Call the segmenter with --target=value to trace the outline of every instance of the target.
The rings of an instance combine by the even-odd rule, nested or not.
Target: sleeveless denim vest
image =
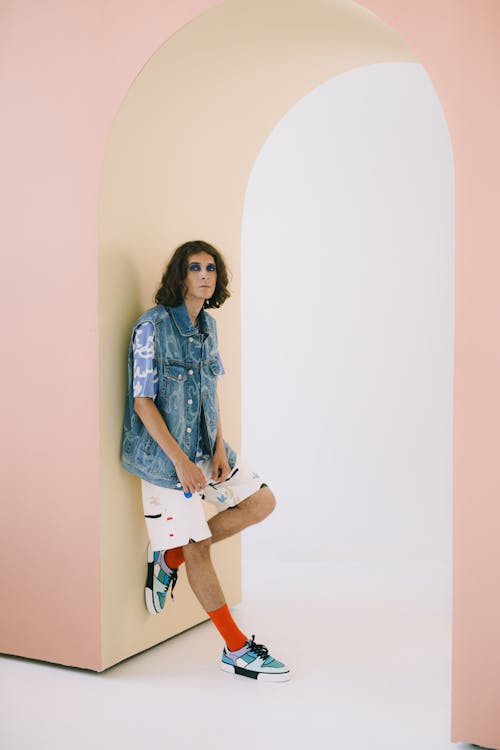
[[[158,392],[155,403],[173,437],[192,462],[195,457],[200,429],[204,430],[206,445],[210,447],[210,455],[214,454],[217,429],[218,408],[216,392],[217,382],[221,369],[217,356],[218,347],[216,321],[202,308],[198,316],[199,332],[192,325],[186,307],[183,303],[176,307],[158,305],[145,312],[135,323],[130,340],[128,358],[128,384],[122,440],[122,464],[125,469],[154,484],[167,488],[180,489],[181,485],[172,462],[148,432],[134,409],[133,382],[133,331],[138,324],[147,321],[153,323],[155,330],[155,355],[159,377]],[[224,441],[229,464],[232,470],[236,461],[236,452]]]

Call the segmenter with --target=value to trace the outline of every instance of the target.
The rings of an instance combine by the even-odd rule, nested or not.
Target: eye
[[[201,264],[199,263],[194,262],[189,264],[188,269],[190,271],[200,271],[201,269]]]
[[[216,265],[213,263],[208,263],[206,269],[207,267],[207,271],[211,272],[215,272],[216,270]]]

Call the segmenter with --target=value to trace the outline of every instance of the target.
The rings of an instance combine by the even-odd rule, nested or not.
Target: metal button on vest
[[[190,406],[193,402],[193,401],[190,397],[187,402]]]
[[[194,338],[193,337],[189,337],[189,342],[193,342],[194,340]]]
[[[193,374],[193,370],[191,368],[188,372],[189,375],[192,375]]]
[[[192,430],[190,427],[187,427],[186,430],[189,434]]]
[[[178,380],[181,380],[182,378],[182,376],[179,372],[178,376]]]
[[[178,482],[176,485],[178,488],[182,486],[181,483]]]

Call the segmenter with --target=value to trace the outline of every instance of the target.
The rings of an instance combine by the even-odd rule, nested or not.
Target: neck
[[[190,319],[194,326],[197,324],[197,318],[201,309],[203,308],[204,301],[196,298],[187,298],[187,296],[184,300],[186,308],[188,312]]]

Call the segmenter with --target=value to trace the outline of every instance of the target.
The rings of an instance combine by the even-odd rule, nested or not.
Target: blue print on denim
[[[135,328],[133,340],[134,371],[133,388],[134,397],[149,397],[155,399],[158,392],[158,374],[156,361],[154,351],[154,327],[151,322],[146,321]]]

